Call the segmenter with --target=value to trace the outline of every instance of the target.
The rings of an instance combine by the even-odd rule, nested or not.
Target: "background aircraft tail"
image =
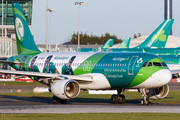
[[[160,48],[164,48],[166,44],[168,37],[172,27],[173,21],[174,23],[174,19],[168,19],[164,20],[160,26],[147,38],[144,42],[134,48],[148,48],[153,47]]]
[[[18,54],[33,54],[40,53],[40,51],[37,47],[34,40],[28,25],[24,16],[23,12],[19,3],[12,3],[13,14],[14,18],[14,25],[16,37],[17,46]]]
[[[121,44],[116,48],[129,48],[130,43],[131,39],[131,37],[129,37],[125,38],[122,42],[123,43],[119,43]]]
[[[107,42],[100,48],[108,48],[113,46],[114,40],[115,39],[108,39]]]

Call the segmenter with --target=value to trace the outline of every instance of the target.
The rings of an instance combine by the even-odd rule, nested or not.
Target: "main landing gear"
[[[119,104],[124,104],[125,102],[125,97],[122,93],[121,95],[122,89],[119,90],[117,90],[118,94],[116,95],[117,94],[113,94],[111,97],[111,103],[113,104],[117,104],[119,101]]]
[[[141,104],[144,105],[149,105],[149,98],[147,94],[149,91],[148,89],[144,88],[140,89],[140,90],[143,97],[142,101],[141,99]]]
[[[59,104],[59,102],[62,104],[66,104],[67,102],[67,100],[61,99],[55,96],[53,96],[52,101],[53,99],[53,104]]]

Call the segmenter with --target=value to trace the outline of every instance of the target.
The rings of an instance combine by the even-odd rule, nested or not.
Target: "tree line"
[[[92,35],[89,35],[86,33],[83,34],[81,31],[80,36],[80,43],[81,45],[96,44],[103,44],[109,39],[114,39],[114,44],[117,44],[122,42],[122,39],[118,39],[116,35],[112,35],[108,33],[103,34],[100,36],[90,34]],[[71,36],[71,44],[73,45],[77,45],[78,43],[78,33],[73,33]],[[141,35],[139,32],[137,36],[135,33],[133,37],[136,38],[141,36]]]

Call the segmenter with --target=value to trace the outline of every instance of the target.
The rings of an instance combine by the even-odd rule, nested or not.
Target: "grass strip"
[[[3,84],[8,85],[44,85],[42,83],[36,82],[24,82],[20,81],[14,82],[10,82],[6,81],[8,82],[0,82],[0,85],[5,85]]]
[[[180,118],[180,114],[170,113],[77,113],[73,114],[2,114],[0,117],[1,118],[4,120],[50,120],[48,119],[52,120],[56,119],[65,120],[114,120],[118,119],[129,120],[155,120],[159,119],[164,120],[175,120]]]

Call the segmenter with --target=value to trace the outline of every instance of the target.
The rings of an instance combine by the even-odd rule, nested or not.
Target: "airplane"
[[[172,25],[174,21],[174,19],[168,19],[164,20],[152,34],[145,40],[144,41],[144,42],[139,45],[133,48],[164,48],[166,44],[169,33],[171,29]],[[129,39],[125,44],[129,44],[125,47],[119,47],[119,46],[116,48],[129,48],[130,41],[131,39],[129,38],[127,38],[124,40]],[[121,42],[120,46],[122,44]]]
[[[180,69],[180,55],[157,55],[160,57],[165,61],[168,66],[170,70],[176,70]]]
[[[152,54],[146,53],[126,53],[90,52],[48,52],[44,53],[39,50],[36,45],[21,8],[19,3],[12,3],[13,12],[17,45],[18,55],[13,56],[9,57],[6,61],[0,61],[1,62],[7,63],[17,71],[7,70],[0,70],[0,73],[12,74],[17,75],[17,77],[25,76],[34,77],[34,80],[41,82],[49,86],[49,90],[53,95],[53,103],[57,104],[58,103],[65,104],[68,99],[72,99],[77,97],[81,89],[88,90],[117,90],[118,94],[116,96],[115,94],[111,96],[111,101],[114,105],[119,102],[120,104],[124,104],[125,100],[125,96],[121,93],[126,89],[135,88],[139,90],[143,97],[141,101],[141,105],[149,105],[149,99],[161,99],[167,96],[169,89],[168,83],[171,81],[173,71],[170,71],[163,59],[158,56]]]
[[[174,20],[175,19],[165,19],[158,27],[145,41],[139,45],[133,48],[164,48],[166,44],[167,40],[168,37],[172,27]]]
[[[145,52],[154,54],[159,55],[180,55],[180,48],[179,47],[177,48],[134,48],[122,49],[124,48],[120,49],[101,49],[102,52]]]

